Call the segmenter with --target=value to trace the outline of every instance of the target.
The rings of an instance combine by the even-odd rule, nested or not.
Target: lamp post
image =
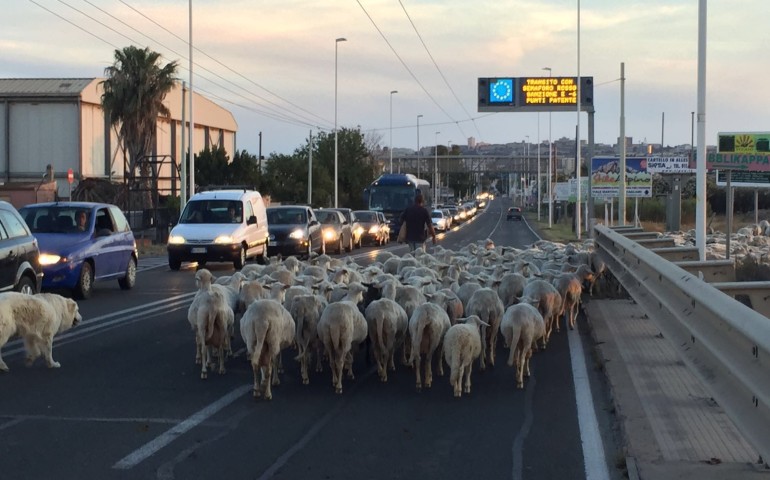
[[[433,177],[434,185],[434,202],[438,195],[438,187],[437,180],[438,176],[437,159],[438,139],[438,135],[441,133],[437,131],[435,134],[434,160],[434,173]]]
[[[552,157],[551,122],[551,112],[549,112],[549,139],[548,144],[549,148],[548,167],[548,205],[549,203],[548,216],[549,228],[552,228],[553,220],[553,207],[552,184]],[[549,79],[552,75],[552,71],[551,67],[543,67],[543,70],[549,71]]]
[[[392,103],[393,95],[399,92],[396,90],[391,90],[390,93],[390,129],[389,127],[390,133],[390,145],[389,149],[390,157],[390,166],[389,170],[392,175],[393,171],[393,153],[392,130]]]
[[[192,0],[189,0],[189,66],[190,106],[189,110],[190,114],[190,120],[188,133],[189,137],[189,196],[192,197],[195,193],[195,162],[193,145],[195,125],[193,111],[194,100],[193,83],[193,17]]]
[[[420,118],[424,116],[420,114],[418,115],[417,116],[417,176],[419,179],[420,175],[420,126],[419,121],[420,123]]]
[[[523,201],[522,203],[526,206],[528,198],[526,195],[526,187],[531,184],[530,177],[529,150],[530,140],[529,142],[530,137],[529,135],[525,135],[526,140],[524,176],[525,179],[524,188],[522,192]]]
[[[340,42],[346,41],[346,38],[335,38],[335,74],[334,97],[334,205],[336,209],[338,206],[338,143],[337,120],[337,90],[338,92],[337,82],[338,46]]]

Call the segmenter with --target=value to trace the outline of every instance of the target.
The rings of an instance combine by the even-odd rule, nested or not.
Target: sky
[[[470,136],[483,143],[544,142],[551,138],[575,138],[577,113],[478,112],[478,77],[549,76],[543,67],[550,67],[552,76],[578,76],[578,57],[581,76],[594,78],[595,142],[615,145],[620,132],[621,62],[625,65],[625,132],[636,143],[691,144],[693,112],[697,111],[698,0],[319,0],[4,0],[0,26],[0,78],[83,78],[104,76],[104,69],[113,63],[115,50],[134,44],[162,53],[162,62],[178,61],[180,78],[188,82],[190,9],[192,3],[193,88],[233,113],[238,125],[237,148],[257,155],[262,132],[262,155],[289,154],[306,142],[310,132],[333,131],[335,114],[335,70],[337,127],[360,128],[371,140],[384,147],[410,148],[437,144],[467,145]],[[761,132],[770,130],[769,51],[770,43],[770,0],[713,0],[708,2],[705,118],[707,144],[716,145],[718,132]],[[587,139],[587,115],[579,119],[582,139]]]

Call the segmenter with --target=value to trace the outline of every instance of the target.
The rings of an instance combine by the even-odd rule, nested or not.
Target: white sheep
[[[408,323],[408,318],[404,309],[393,300],[385,298],[373,301],[367,306],[364,315],[368,325],[368,334],[371,342],[380,380],[387,383],[387,369],[395,370],[394,359],[395,348],[403,345]]]
[[[502,319],[504,311],[504,306],[498,295],[496,290],[489,288],[482,288],[475,291],[469,300],[465,310],[466,316],[477,315],[483,323],[489,325],[489,327],[483,326],[481,339],[482,345],[482,354],[480,358],[480,369],[485,370],[487,360],[493,368],[495,364],[495,353],[500,323]]]
[[[409,320],[409,331],[411,342],[411,351],[410,362],[414,367],[416,378],[416,387],[419,392],[423,385],[421,378],[421,364],[423,355],[425,359],[425,387],[430,388],[432,384],[432,361],[435,351],[441,347],[444,334],[450,327],[449,317],[442,307],[433,303],[423,303],[416,308]],[[439,351],[439,360],[443,357]]]
[[[443,348],[444,359],[450,368],[450,385],[452,385],[455,397],[461,397],[462,392],[471,393],[471,382],[472,362],[481,355],[481,341],[480,326],[489,326],[481,321],[478,316],[473,315],[460,320],[448,329],[444,337]]]
[[[322,352],[321,343],[318,337],[317,326],[323,311],[327,305],[327,301],[323,296],[317,295],[296,295],[289,306],[289,310],[296,324],[296,329],[295,340],[299,355],[295,358],[300,361],[301,373],[303,384],[309,384],[308,367],[310,360],[311,351],[315,350],[316,358],[316,371],[322,371],[321,362]]]
[[[263,392],[265,399],[270,400],[272,396],[271,386],[279,383],[277,373],[277,364],[281,351],[293,342],[295,331],[295,323],[290,314],[277,300],[269,299],[255,300],[247,309],[241,320],[240,329],[252,367],[254,377],[253,396],[258,399]]]
[[[544,340],[544,345],[548,342],[553,329],[553,322],[555,318],[561,310],[562,297],[554,286],[545,280],[537,279],[531,281],[526,285],[523,293],[523,297],[519,299],[519,303],[526,302],[535,306],[542,316],[544,320],[546,330]]]
[[[367,322],[359,310],[356,303],[349,301],[339,301],[328,305],[324,310],[318,323],[317,330],[318,335],[324,346],[325,352],[329,359],[332,376],[332,382],[336,393],[341,394],[343,369],[347,366],[349,378],[354,378],[352,368],[352,356],[351,349],[367,339]]]
[[[523,388],[523,375],[530,376],[529,362],[533,349],[537,349],[537,341],[545,337],[545,323],[541,314],[534,306],[528,303],[520,303],[509,307],[505,312],[501,324],[501,332],[506,347],[510,349],[508,361],[509,366],[516,366],[516,388]]]

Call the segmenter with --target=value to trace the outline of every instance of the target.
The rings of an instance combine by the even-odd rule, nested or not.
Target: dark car
[[[39,260],[40,253],[37,240],[33,235],[21,216],[11,204],[5,201],[0,201],[0,291],[15,291],[30,294],[40,292],[43,273]]]
[[[342,213],[346,222],[349,227],[352,234],[350,244],[343,243],[347,252],[351,252],[354,248],[359,248],[362,246],[361,241],[361,234],[363,231],[360,227],[359,223],[352,209],[348,208],[330,208],[327,210],[336,210]]]
[[[387,223],[383,224],[384,220],[380,219],[379,212],[366,210],[358,210],[353,212],[359,224],[362,231],[360,235],[360,243],[380,246],[388,242],[389,232],[387,228]]]
[[[42,285],[43,289],[70,289],[76,298],[90,298],[94,287],[94,282],[106,280],[117,280],[122,289],[127,290],[134,287],[136,279],[138,256],[133,233],[125,216],[116,205],[88,202],[57,202],[33,204],[23,207],[19,212],[39,242],[40,260],[44,274]]]
[[[298,255],[309,257],[312,252],[325,253],[325,247],[322,235],[321,225],[310,207],[301,205],[287,205],[267,207],[268,231],[268,255]]]
[[[521,221],[523,219],[522,215],[522,211],[520,207],[510,207],[507,211],[506,220],[517,220]]]
[[[330,250],[337,254],[341,254],[344,250],[348,251],[352,250],[353,242],[353,235],[349,223],[338,209],[317,209],[313,211],[322,226],[323,239],[328,251]]]

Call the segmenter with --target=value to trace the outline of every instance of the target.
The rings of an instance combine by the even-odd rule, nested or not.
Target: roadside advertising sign
[[[591,194],[595,197],[618,197],[620,193],[620,159],[616,157],[594,157],[591,161]],[[626,197],[652,197],[652,174],[647,170],[649,157],[626,157]]]
[[[719,132],[718,137],[718,153],[711,153],[707,155],[707,170],[740,170],[754,172],[770,172],[770,132]]]
[[[652,174],[656,173],[663,174],[681,174],[696,173],[696,169],[689,167],[689,157],[684,157],[649,157],[647,160],[647,171]]]
[[[731,186],[738,188],[770,188],[770,172],[756,172],[740,170],[731,172]],[[717,186],[726,186],[726,171],[716,170],[716,182]]]

